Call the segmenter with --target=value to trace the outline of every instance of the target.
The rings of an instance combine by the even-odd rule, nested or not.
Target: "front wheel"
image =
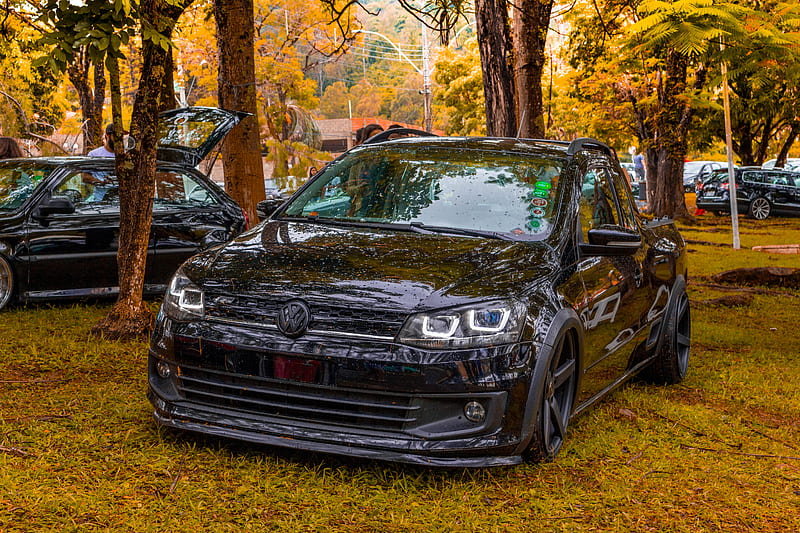
[[[748,216],[757,220],[763,220],[769,217],[771,212],[771,205],[768,199],[760,196],[751,201],[748,211]]]
[[[669,311],[664,323],[665,330],[652,365],[646,369],[645,376],[652,381],[665,384],[674,384],[683,380],[688,370],[691,340],[691,321],[689,300],[685,290],[681,288],[674,305]]]
[[[528,449],[528,456],[535,461],[548,461],[554,459],[564,443],[568,423],[570,419],[576,391],[578,346],[575,336],[570,332],[563,332],[548,361],[546,371],[536,393],[540,395],[538,414],[532,439]]]
[[[0,309],[5,308],[12,298],[14,290],[14,279],[13,272],[9,263],[3,256],[0,256]]]

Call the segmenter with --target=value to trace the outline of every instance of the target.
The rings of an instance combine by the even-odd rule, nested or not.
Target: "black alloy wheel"
[[[683,380],[687,374],[690,354],[691,340],[691,316],[689,300],[686,291],[682,288],[680,293],[666,320],[664,336],[653,363],[645,373],[646,377],[657,383],[674,384]]]
[[[12,297],[14,290],[14,281],[13,272],[9,263],[3,256],[0,256],[0,309],[2,309],[8,304]]]
[[[542,383],[541,399],[534,434],[528,449],[529,457],[535,461],[548,461],[554,459],[563,445],[574,402],[576,392],[578,347],[574,334],[568,331],[561,334],[559,341],[552,351]]]
[[[771,204],[767,198],[759,196],[753,199],[750,204],[748,210],[748,216],[757,220],[763,220],[769,217],[771,212]]]

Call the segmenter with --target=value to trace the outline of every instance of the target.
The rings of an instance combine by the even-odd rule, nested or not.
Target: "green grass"
[[[145,395],[145,343],[115,343],[89,338],[89,329],[109,308],[105,305],[60,305],[10,309],[0,315],[0,531],[353,531],[357,532],[452,531],[800,531],[800,323],[800,290],[782,295],[755,294],[751,306],[736,308],[694,306],[691,372],[682,384],[666,388],[634,381],[572,422],[568,440],[556,462],[483,470],[436,470],[281,450],[171,432],[155,427]],[[774,265],[800,267],[800,256],[780,256],[692,243],[690,297],[695,302],[723,294],[696,284],[717,271],[746,266]],[[758,224],[742,220],[742,245],[800,243],[800,220],[774,219]],[[710,217],[700,225],[685,228],[684,236],[695,241],[730,242],[723,217]]]

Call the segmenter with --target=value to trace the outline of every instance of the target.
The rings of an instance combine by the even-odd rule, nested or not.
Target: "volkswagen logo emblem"
[[[279,309],[277,317],[277,325],[280,331],[286,336],[290,338],[296,338],[301,336],[308,328],[311,318],[310,310],[307,304],[300,300],[291,300]]]

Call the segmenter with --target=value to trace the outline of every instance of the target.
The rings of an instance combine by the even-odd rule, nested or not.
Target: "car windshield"
[[[375,223],[401,225],[420,231],[460,230],[467,235],[482,232],[508,238],[542,238],[549,233],[556,213],[556,200],[560,195],[559,182],[562,160],[487,150],[458,150],[440,147],[394,147],[390,150],[378,146],[356,151],[330,166],[285,208],[282,216],[356,223]]]
[[[48,167],[42,168],[33,163],[7,162],[0,164],[0,210],[10,211],[19,208],[33,193],[37,187],[53,169]]]

